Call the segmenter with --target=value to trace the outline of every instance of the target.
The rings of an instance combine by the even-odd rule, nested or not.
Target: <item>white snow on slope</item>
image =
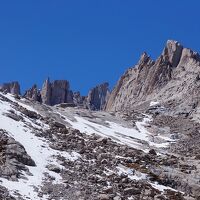
[[[32,111],[38,113],[37,111],[30,106],[20,102],[21,101],[17,101],[13,95],[9,93],[5,94],[4,95],[4,96],[13,102],[17,103],[21,106],[29,110],[30,111]]]
[[[150,103],[150,107],[153,107],[159,105],[160,103],[156,101],[151,101]]]
[[[118,173],[119,175],[124,174],[128,175],[129,178],[133,180],[144,180],[148,182],[152,187],[162,192],[164,192],[164,190],[170,190],[178,192],[178,191],[172,188],[167,186],[161,185],[159,183],[155,182],[156,183],[152,183],[149,181],[147,181],[148,179],[147,175],[145,174],[134,170],[134,173],[133,170],[127,167],[120,164],[119,164],[117,168],[118,169]]]
[[[46,167],[49,164],[57,164],[55,156],[60,155],[70,160],[76,160],[80,155],[74,152],[71,155],[66,152],[62,152],[51,149],[48,144],[44,139],[36,137],[31,131],[30,128],[25,128],[23,122],[18,122],[11,119],[2,114],[12,109],[9,103],[0,101],[0,128],[6,130],[15,140],[19,142],[23,145],[27,152],[36,163],[36,167],[28,167],[33,176],[31,176],[24,174],[27,180],[23,179],[19,179],[19,182],[8,181],[8,180],[1,178],[0,179],[2,181],[1,185],[2,185],[9,189],[14,196],[14,192],[17,191],[26,199],[32,199],[37,200],[47,199],[47,197],[42,198],[37,196],[37,192],[35,192],[33,186],[37,187],[41,186],[44,178],[44,173],[46,172],[55,178],[55,182],[59,183],[61,181],[61,177],[57,174],[49,171]]]
[[[140,121],[136,122],[136,129],[135,127],[129,128],[123,126],[123,125],[115,123],[110,121],[106,121],[107,125],[108,126],[98,124],[90,121],[84,118],[79,116],[75,116],[75,121],[66,118],[65,121],[69,123],[73,128],[77,129],[81,132],[83,132],[87,134],[90,134],[95,133],[104,137],[109,137],[119,143],[128,145],[134,148],[141,149],[142,149],[147,152],[151,146],[152,147],[158,147],[156,148],[166,147],[170,144],[168,143],[173,141],[173,140],[167,137],[162,137],[163,141],[163,142],[159,143],[151,142],[149,138],[150,136],[152,137],[151,133],[149,133],[145,126],[146,126],[151,119],[151,117],[146,115],[145,116],[143,120],[144,121]],[[145,149],[144,149],[144,145],[140,141],[144,141],[148,143],[150,147]]]

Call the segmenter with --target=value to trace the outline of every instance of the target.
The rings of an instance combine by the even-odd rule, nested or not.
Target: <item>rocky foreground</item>
[[[96,134],[94,130],[101,126],[106,129],[108,120],[115,122],[119,121],[128,127],[122,130],[134,130],[140,127],[137,123],[143,119],[144,115],[136,112],[131,114],[125,114],[121,117],[99,112],[90,112],[73,108],[67,110],[60,107],[50,107],[38,104],[34,104],[24,99],[17,99],[9,95],[0,94],[1,116],[1,128],[0,132],[1,142],[1,159],[0,174],[1,178],[0,199],[67,199],[71,200],[76,199],[99,199],[103,200],[110,199],[118,200],[123,199],[193,199],[198,199],[200,189],[199,182],[199,151],[195,149],[188,154],[187,146],[182,145],[186,139],[186,134],[182,135],[180,131],[187,131],[186,128],[190,130],[187,135],[197,141],[198,135],[195,131],[198,127],[198,123],[192,130],[189,125],[190,119],[186,118],[175,118],[167,116],[166,113],[161,113],[159,107],[152,107],[145,113],[153,117],[150,122],[142,127],[150,132],[149,140],[141,140],[133,138],[131,145],[125,145],[123,139],[129,136],[119,134],[116,129],[116,135],[112,135],[105,137],[100,133]],[[92,127],[88,134],[73,128],[76,122],[73,124],[70,120],[75,116],[82,117],[82,120],[89,120],[84,123],[86,130]],[[156,137],[161,129],[166,131],[164,138],[171,134],[171,137],[176,137],[176,143],[172,142],[162,142],[160,137]],[[141,144],[145,149],[140,150]],[[83,131],[83,127],[76,127]],[[159,139],[153,142],[152,138]],[[132,126],[131,129],[126,123]],[[93,124],[97,123],[97,127]],[[122,137],[121,141],[118,140]]]

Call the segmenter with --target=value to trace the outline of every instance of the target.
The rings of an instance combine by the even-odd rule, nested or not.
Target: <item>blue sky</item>
[[[41,88],[43,80],[49,77],[52,79],[66,79],[70,81],[72,89],[81,91],[84,95],[92,87],[104,81],[108,81],[112,87],[127,68],[137,63],[141,53],[145,51],[154,58],[160,54],[168,38],[180,41],[185,46],[200,52],[200,0],[170,0],[166,1],[162,0],[68,0],[7,0],[5,1],[0,1],[0,82],[7,82],[13,80],[18,80],[21,84],[23,90],[30,87],[35,83]]]

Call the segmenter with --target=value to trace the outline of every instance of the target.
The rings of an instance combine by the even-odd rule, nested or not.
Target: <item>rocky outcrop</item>
[[[32,88],[31,88],[25,92],[24,97],[30,100],[41,102],[41,97],[40,90],[37,89],[37,85],[35,83]]]
[[[85,106],[86,102],[86,97],[85,96],[81,96],[80,92],[74,92],[73,95],[73,101],[76,106],[85,107],[86,105]]]
[[[100,85],[99,85],[94,88],[90,90],[86,101],[88,102],[86,103],[88,108],[92,110],[103,110],[108,99],[110,94],[109,89],[109,85],[108,83],[104,83]]]
[[[21,175],[21,170],[28,171],[28,169],[26,166],[33,166],[37,165],[35,163],[27,153],[25,150],[25,149],[20,143],[16,141],[11,137],[7,136],[8,133],[5,131],[1,129],[0,130],[0,176],[10,180],[12,180],[16,181]]]
[[[162,55],[163,59],[165,62],[169,62],[170,63],[172,67],[177,67],[178,64],[180,60],[182,54],[183,46],[179,43],[176,41],[168,40],[166,46],[163,51]]]
[[[41,92],[41,95],[42,103],[49,105],[51,105],[51,84],[49,78],[44,82]]]
[[[4,92],[7,92],[15,95],[19,95],[20,93],[20,86],[18,82],[16,80],[15,82],[7,83],[5,83],[0,86],[0,90]]]
[[[69,92],[69,82],[64,80],[56,80],[51,83],[51,89],[50,104],[53,105],[59,104],[61,103],[65,103],[67,101],[67,97]]]
[[[70,86],[68,81],[64,80],[56,80],[51,83],[49,79],[47,79],[44,83],[41,91],[41,95],[42,103],[49,105],[54,105],[62,103],[73,103],[73,94],[71,90],[69,90]]]
[[[88,96],[81,96],[80,92],[74,92],[70,90],[70,85],[68,81],[64,80],[58,80],[52,82],[52,84],[48,78],[44,83],[42,89],[40,93],[39,98],[35,98],[35,95],[38,91],[35,86],[31,89],[27,91],[25,96],[33,100],[40,99],[41,97],[41,102],[48,105],[54,105],[59,104],[66,105],[66,107],[71,106],[76,106],[89,109],[92,110],[103,110],[108,99],[110,94],[109,89],[109,85],[108,83],[104,83],[100,85],[97,86],[89,91]]]
[[[149,106],[149,101],[158,101],[163,103],[161,104],[169,105],[175,107],[179,107],[178,112],[183,112],[180,110],[192,109],[193,107],[198,105],[200,92],[199,91],[200,83],[199,79],[200,71],[200,59],[199,54],[189,49],[183,47],[179,42],[175,41],[169,40],[166,45],[162,53],[155,62],[145,53],[143,53],[138,63],[138,64],[133,67],[128,69],[123,76],[122,76],[113,90],[109,99],[106,105],[106,111],[119,111],[132,110],[136,107],[144,107]]]

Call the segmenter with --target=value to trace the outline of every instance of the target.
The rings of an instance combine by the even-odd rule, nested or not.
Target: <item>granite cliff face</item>
[[[16,80],[15,82],[7,83],[5,83],[0,86],[0,90],[4,92],[7,92],[12,94],[19,95],[20,93],[20,86],[18,82]]]
[[[199,99],[199,91],[200,83],[199,79],[200,71],[200,58],[199,54],[189,49],[183,47],[180,43],[176,41],[168,40],[166,45],[161,55],[156,61],[153,61],[145,52],[141,57],[138,63],[133,67],[128,69],[123,76],[122,76],[113,90],[109,99],[106,105],[106,111],[123,111],[133,109],[137,107],[148,105],[150,101],[158,101],[166,105],[170,105],[176,107],[178,106],[180,112],[184,112],[185,110],[189,110],[198,105]]]
[[[90,90],[86,100],[87,107],[91,110],[103,110],[105,107],[105,105],[108,99],[110,94],[109,89],[109,85],[108,83],[104,83],[102,84],[101,84],[95,87]]]
[[[42,103],[49,105],[54,105],[64,103],[72,103],[73,101],[73,95],[71,91],[69,90],[70,86],[68,81],[64,80],[56,80],[51,83],[48,78],[48,80],[46,80],[41,91],[41,95]]]

